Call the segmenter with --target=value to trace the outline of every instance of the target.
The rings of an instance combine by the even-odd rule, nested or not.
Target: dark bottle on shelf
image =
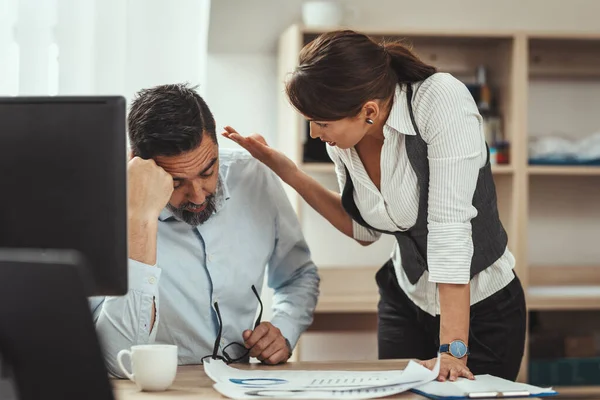
[[[481,65],[477,69],[476,76],[477,74],[477,83],[479,88],[479,92],[478,107],[480,111],[490,111],[492,107],[491,92],[490,88],[487,83],[487,72],[485,66]]]
[[[509,144],[503,134],[501,122],[502,120],[498,110],[497,102],[493,95],[494,94],[488,82],[486,66],[481,65],[477,68],[476,75],[478,94],[475,98],[477,103],[478,109],[483,119],[483,123],[486,142],[490,148],[490,162],[493,164],[509,164]]]

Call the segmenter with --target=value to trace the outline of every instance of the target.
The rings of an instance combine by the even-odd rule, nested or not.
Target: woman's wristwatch
[[[442,344],[439,349],[439,353],[443,354],[445,353],[449,354],[458,359],[460,359],[470,354],[468,346],[461,340],[455,340],[447,344]]]

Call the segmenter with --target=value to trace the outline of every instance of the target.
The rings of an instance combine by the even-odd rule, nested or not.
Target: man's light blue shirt
[[[133,345],[154,343],[173,344],[179,346],[179,364],[199,364],[203,356],[211,355],[218,330],[218,323],[213,304],[217,301],[223,321],[223,333],[219,354],[225,345],[235,341],[243,343],[242,332],[253,328],[258,302],[250,287],[254,285],[260,294],[266,272],[268,286],[274,289],[272,322],[294,347],[300,335],[311,323],[318,296],[319,277],[295,214],[276,174],[242,150],[220,149],[219,154],[219,186],[216,211],[205,223],[195,228],[178,220],[166,209],[161,213],[158,224],[157,265],[151,266],[129,259],[129,293],[124,297],[91,298],[97,330],[102,343],[109,372],[122,377],[116,362],[116,353]],[[150,331],[152,305],[155,298],[157,312],[154,328]]]

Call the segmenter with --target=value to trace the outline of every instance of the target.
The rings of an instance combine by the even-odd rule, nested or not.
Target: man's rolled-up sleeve
[[[123,376],[116,362],[116,357],[119,351],[135,345],[154,343],[159,322],[159,284],[161,272],[160,268],[129,259],[128,270],[129,290],[125,296],[97,297],[91,298],[90,302],[98,335],[101,342],[107,367],[110,373],[119,377]],[[152,311],[154,303],[156,311],[154,324],[151,328]]]

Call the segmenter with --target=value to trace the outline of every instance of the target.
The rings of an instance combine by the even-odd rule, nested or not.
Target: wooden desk
[[[154,399],[177,400],[184,399],[221,400],[225,398],[215,391],[212,387],[213,381],[206,376],[201,365],[179,367],[175,381],[169,390],[157,393],[139,392],[134,383],[128,380],[112,380],[116,400],[141,400]],[[236,364],[235,368],[246,369],[268,369],[291,370],[352,370],[356,371],[365,370],[371,371],[380,370],[400,370],[406,367],[408,361],[396,360],[385,361],[351,362],[290,362],[281,366],[271,367],[260,364]],[[384,398],[387,399],[422,400],[426,398],[409,392]]]
[[[179,367],[175,382],[168,391],[156,393],[139,392],[134,383],[128,380],[113,380],[115,396],[117,400],[156,399],[201,399],[205,400],[216,399],[223,400],[222,396],[212,389],[212,380],[206,376],[201,365]],[[243,364],[235,365],[236,368],[245,369],[275,369],[298,370],[383,370],[404,369],[407,363],[406,361],[376,361],[372,362],[329,362],[325,363],[317,362],[292,362],[276,367],[270,367],[259,364]],[[409,392],[386,398],[387,399],[421,400],[425,398]]]

